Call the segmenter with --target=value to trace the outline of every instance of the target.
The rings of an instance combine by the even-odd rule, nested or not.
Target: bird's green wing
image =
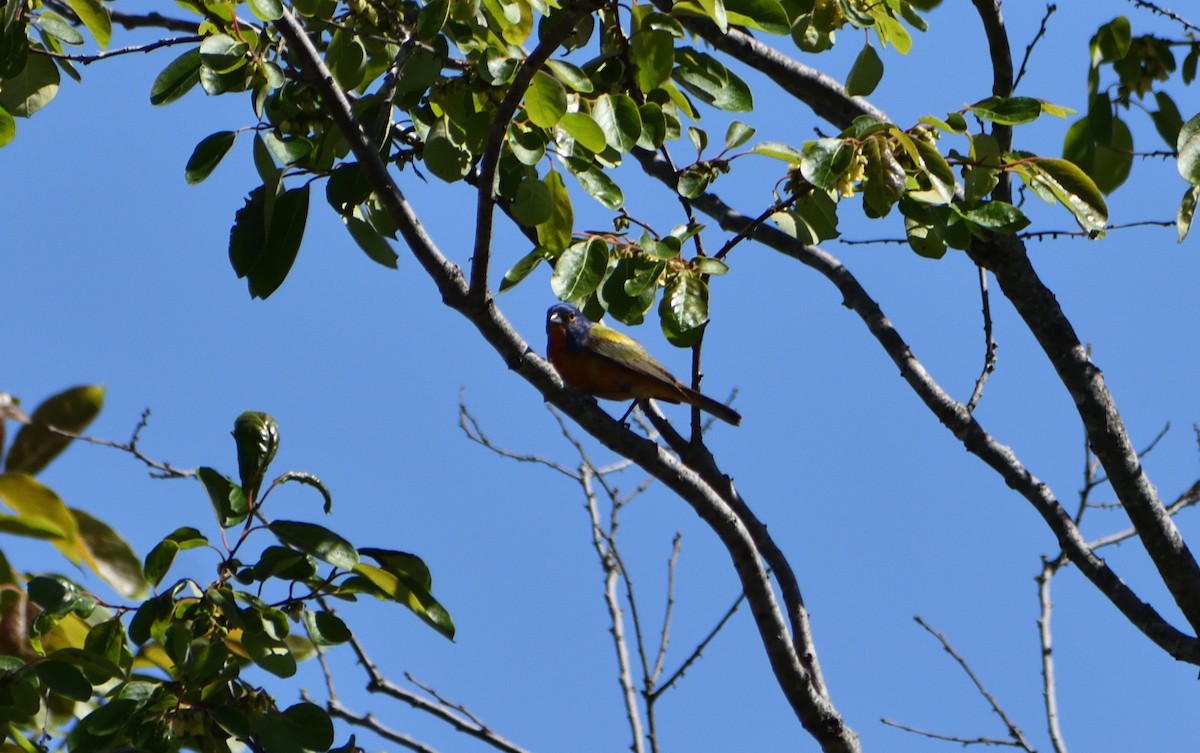
[[[617,331],[599,324],[593,324],[590,329],[586,347],[595,353],[637,373],[672,384],[676,382],[675,378],[667,369],[654,359],[646,349],[635,340]]]

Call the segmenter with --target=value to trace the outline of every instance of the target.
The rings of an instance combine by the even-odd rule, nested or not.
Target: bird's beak
[[[549,317],[549,323],[554,326],[560,327],[564,326],[563,318],[560,312],[552,312]]]

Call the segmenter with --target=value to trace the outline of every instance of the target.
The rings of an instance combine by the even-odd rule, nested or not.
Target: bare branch
[[[71,61],[86,65],[109,58],[136,53],[148,53],[161,48],[183,44],[198,44],[204,37],[197,35],[183,36],[158,40],[149,43],[105,50],[90,54],[82,54],[62,53],[42,48],[32,48],[31,52],[53,58]]]
[[[978,268],[979,279],[985,340],[985,359],[983,368],[980,375],[977,379],[971,396],[966,405],[966,409],[969,413],[973,412],[982,396],[984,386],[996,366],[996,351],[997,345],[994,339],[987,283],[987,274],[984,269]]]
[[[1047,25],[1050,18],[1057,9],[1056,5],[1052,3],[1048,3],[1037,32],[1034,37],[1027,46],[1018,71],[1012,85],[1014,92],[1018,86],[1026,73],[1026,69],[1034,49],[1038,43],[1045,35],[1047,31]]]
[[[195,476],[197,470],[176,468],[168,463],[151,458],[141,451],[138,445],[141,433],[147,426],[151,409],[146,408],[143,412],[128,442],[124,443],[69,431],[47,424],[42,425],[46,430],[56,435],[85,442],[94,445],[107,447],[126,452],[157,472],[150,475],[156,478],[186,478]],[[7,417],[28,425],[33,425],[33,421],[28,416],[14,414]]]
[[[958,743],[964,746],[975,745],[986,745],[997,746],[1020,747],[1019,743],[1009,740],[985,737],[971,738],[941,734],[913,727],[884,718],[879,721],[885,725],[921,736],[937,740]]]
[[[724,627],[733,616],[744,599],[744,594],[738,596],[710,632],[699,642],[694,650],[674,672],[660,685],[651,694],[651,698],[657,698],[679,681],[690,667],[700,658],[704,650]]]
[[[1057,698],[1057,689],[1051,630],[1052,601],[1050,592],[1052,578],[1066,561],[1062,556],[1052,561],[1043,557],[1041,571],[1036,579],[1038,587],[1039,613],[1037,621],[1041,651],[1044,705],[1048,731],[1055,753],[1067,753],[1067,748],[1060,728]]]
[[[1014,744],[1030,753],[1035,753],[1021,731],[1009,717],[993,696],[989,692],[961,654],[956,651],[949,642],[945,635],[934,629],[919,616],[914,616],[914,620],[939,641],[944,649],[958,664],[975,686],[978,691],[1000,718],[1007,729]]]
[[[1137,7],[1148,10],[1153,13],[1169,19],[1181,25],[1189,32],[1200,32],[1200,27],[1192,23],[1173,11],[1146,0],[1129,0]]]

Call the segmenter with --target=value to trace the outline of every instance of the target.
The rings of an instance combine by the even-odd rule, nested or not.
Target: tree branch
[[[373,190],[398,227],[409,248],[441,292],[445,304],[465,315],[511,368],[604,445],[639,464],[682,498],[716,533],[733,561],[777,682],[801,724],[828,752],[861,750],[855,733],[847,727],[828,698],[813,687],[811,676],[794,649],[769,576],[759,558],[754,540],[727,500],[694,471],[657,444],[634,433],[599,409],[594,399],[565,387],[550,365],[538,356],[499,312],[490,293],[481,300],[472,300],[460,269],[444,257],[422,225],[354,116],[348,101],[290,9],[275,24],[305,75],[310,79],[358,159]]]
[[[834,257],[818,247],[804,245],[776,228],[764,225],[754,229],[751,238],[814,269],[834,284],[843,296],[843,304],[857,314],[900,370],[901,375],[923,402],[966,448],[995,470],[1009,486],[1026,498],[1044,519],[1073,563],[1138,629],[1175,659],[1200,665],[1200,642],[1174,628],[1148,604],[1144,602],[1088,547],[1079,530],[1048,487],[1023,466],[1010,448],[999,443],[968,413],[965,406],[952,399],[928,373],[890,321],[853,275]],[[693,199],[694,206],[714,219],[727,232],[736,233],[753,220],[731,209],[715,195],[707,193]],[[671,174],[653,154],[635,150],[635,154],[648,174],[671,185]]]

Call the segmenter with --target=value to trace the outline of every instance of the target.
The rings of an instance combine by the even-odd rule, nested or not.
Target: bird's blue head
[[[562,337],[564,346],[570,351],[577,352],[584,348],[592,323],[575,307],[566,303],[557,303],[549,308],[547,315],[546,329],[548,334],[551,338]]]

